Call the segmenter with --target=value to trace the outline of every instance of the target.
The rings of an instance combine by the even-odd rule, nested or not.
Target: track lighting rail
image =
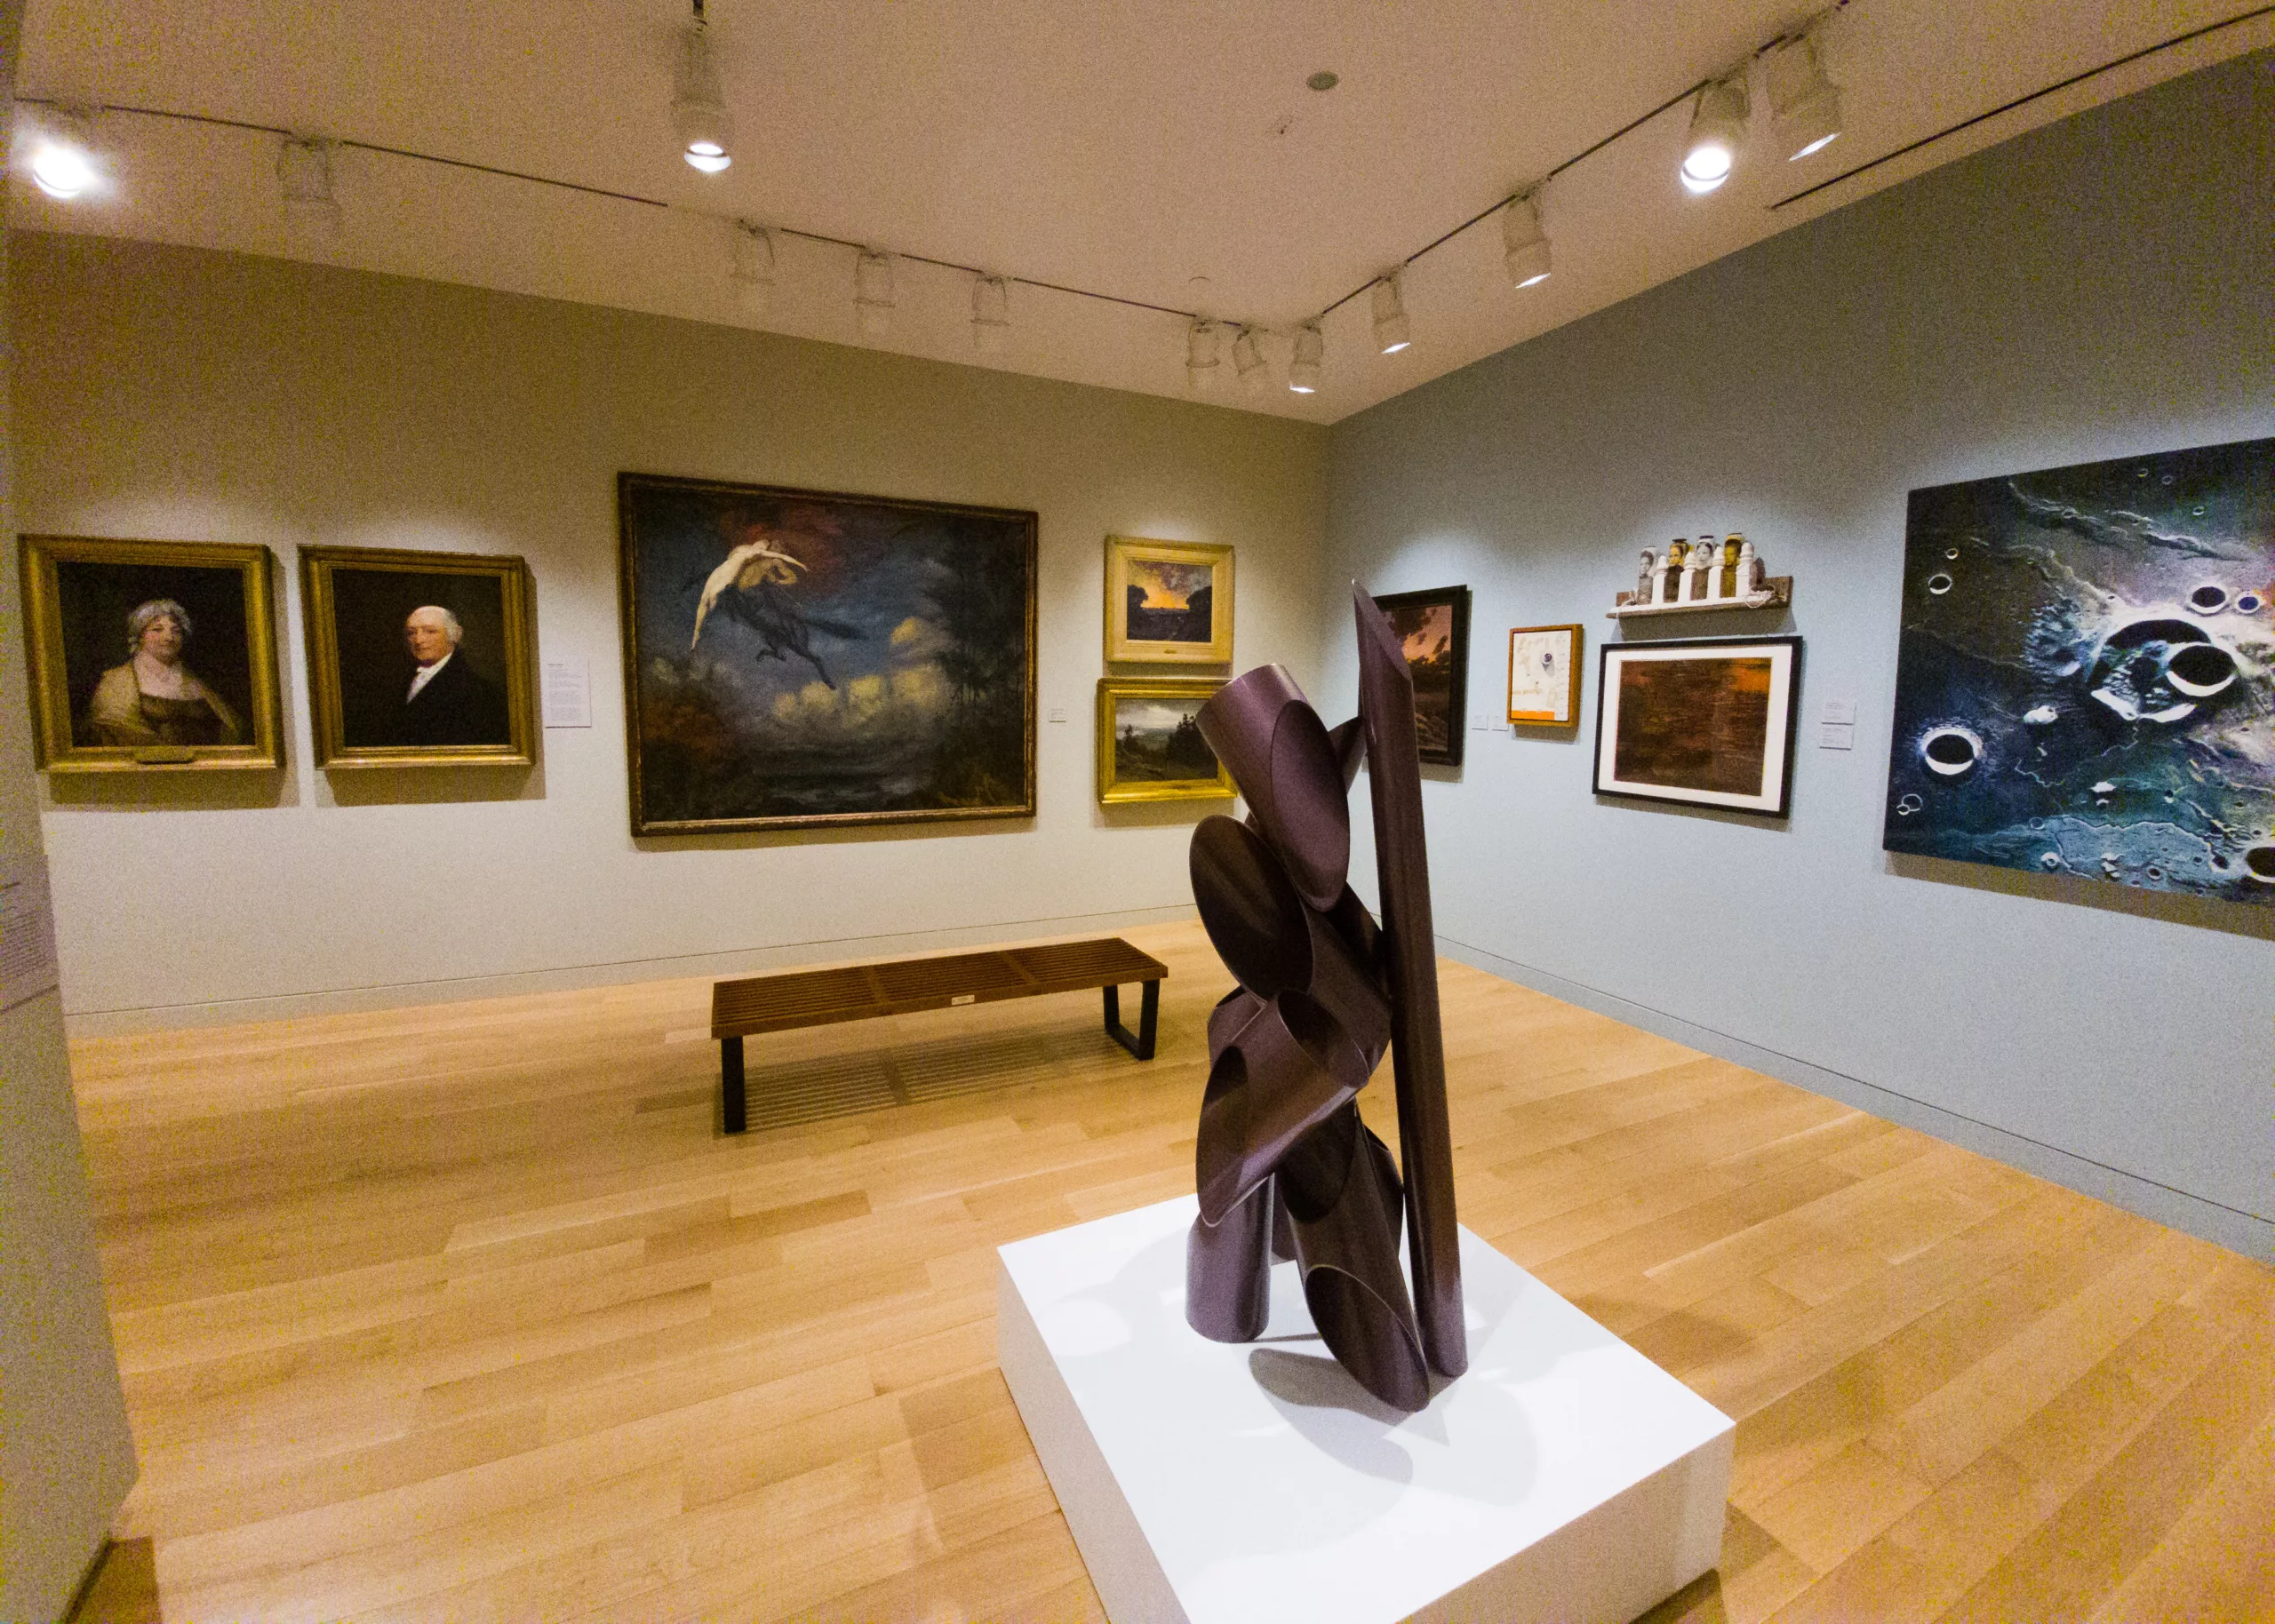
[[[1529,287],[1548,275],[1548,242],[1537,213],[1538,198],[1547,184],[1677,107],[1750,72],[1755,62],[1804,42],[1852,0],[1832,0],[1808,18],[1627,121],[1508,195],[1504,195],[1299,322],[1274,328],[1111,292],[1016,275],[920,253],[894,251],[888,259],[970,275],[986,289],[975,293],[975,336],[986,354],[1002,354],[1010,326],[1002,292],[1010,284],[1177,319],[1188,330],[1188,378],[1198,388],[1217,373],[1217,330],[1231,333],[1238,377],[1249,380],[1264,364],[1257,336],[1276,330],[1293,340],[1289,387],[1303,394],[1320,385],[1323,320],[1364,295],[1374,300],[1377,347],[1386,354],[1406,347],[1407,321],[1396,285],[1402,272],[1460,235],[1529,200],[1525,219],[1505,223],[1511,280]],[[2267,4],[2183,32],[2081,71],[1854,166],[1768,205],[1773,213],[1989,121],[2107,73],[2193,41],[2275,15],[2275,4]],[[351,138],[333,138],[327,149],[363,151],[656,209],[711,215],[667,200],[515,169]],[[98,108],[35,95],[22,95],[18,103],[44,109],[53,118],[81,119],[94,112],[207,126],[306,142],[307,132],[267,123],[163,107],[106,104]],[[761,227],[722,215],[722,224],[850,251],[863,262],[880,255],[873,244],[778,224]],[[772,285],[770,245],[764,275],[736,270],[738,282]],[[698,42],[706,21],[705,0],[690,0]],[[725,167],[722,123],[714,163],[698,167]],[[724,108],[702,100],[694,109],[724,115]],[[882,306],[890,308],[889,272]],[[1773,88],[1781,64],[1771,62]]]

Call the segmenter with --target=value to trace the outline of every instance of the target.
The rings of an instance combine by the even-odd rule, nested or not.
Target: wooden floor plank
[[[1208,1009],[1230,983],[1192,923],[1130,933],[1166,965],[1158,1059],[1138,1065],[1098,1031],[1094,999],[1030,999],[777,1036],[751,1044],[754,1110],[771,1083],[813,1096],[895,1079],[911,1103],[720,1139],[712,1129],[716,1048],[671,1036],[706,1024],[710,983],[686,981],[75,1043],[74,1063],[110,1302],[143,1468],[121,1532],[148,1537],[167,1616],[443,1620],[697,1619],[1095,1621],[1104,1616],[994,1365],[995,1245],[1191,1190]],[[2275,1618],[2267,1528],[2275,1518],[2275,1281],[2265,1268],[1846,1107],[1450,962],[1441,972],[1462,1217],[1740,1421],[1721,1569],[1653,1619]],[[1387,1071],[1361,1098],[1369,1123],[1396,1145]]]

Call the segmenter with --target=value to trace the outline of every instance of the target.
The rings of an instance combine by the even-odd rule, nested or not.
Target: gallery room
[[[582,6],[33,0],[0,7],[10,123],[0,466],[0,963],[5,964],[0,1620],[2254,1620],[2275,1606],[2275,8],[2234,0],[1065,7],[1025,0],[614,0]]]

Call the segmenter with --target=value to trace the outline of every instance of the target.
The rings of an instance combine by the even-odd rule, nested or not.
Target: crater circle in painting
[[[1033,816],[1036,532],[1034,513],[627,474],[619,482],[632,830],[643,835]]]
[[[1912,491],[1908,505],[1904,597],[1884,840],[1888,850],[2265,904],[2275,894],[2259,872],[2275,826],[2275,440],[2263,439],[2103,461]]]

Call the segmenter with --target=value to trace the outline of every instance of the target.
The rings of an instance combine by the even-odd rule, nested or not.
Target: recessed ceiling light
[[[1314,92],[1323,92],[1335,89],[1339,83],[1339,76],[1332,71],[1321,70],[1310,75],[1305,82],[1308,88]]]

